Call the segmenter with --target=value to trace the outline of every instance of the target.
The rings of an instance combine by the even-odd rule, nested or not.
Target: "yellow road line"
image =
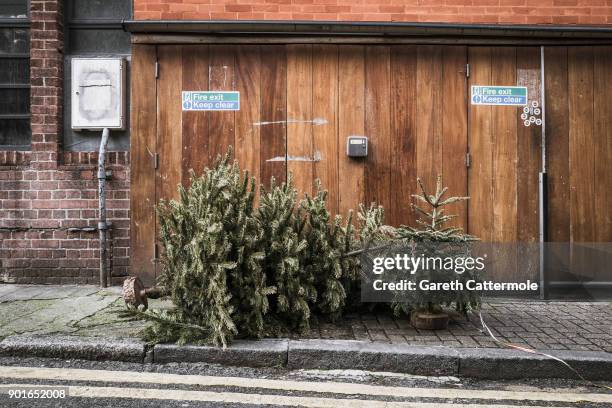
[[[151,389],[112,387],[68,386],[68,399],[72,397],[93,398],[109,398],[155,400],[195,401],[240,404],[290,406],[329,408],[347,407],[356,408],[481,408],[485,407],[498,408],[517,408],[517,405],[465,404],[383,401],[375,400],[326,398],[259,394],[246,394],[230,392],[217,392],[178,390],[174,389]],[[39,384],[0,384],[0,388],[43,387]],[[546,408],[544,407],[530,406],[530,408]],[[558,408],[569,408],[567,407],[554,407]]]
[[[612,394],[586,393],[569,392],[565,389],[548,389],[541,391],[516,391],[437,388],[421,388],[382,386],[358,383],[281,380],[235,377],[225,377],[125,371],[115,371],[62,368],[0,366],[0,378],[75,381],[94,381],[114,383],[142,383],[166,385],[175,384],[209,386],[229,386],[247,388],[272,389],[286,391],[298,391],[354,395],[358,394],[378,396],[389,396],[407,398],[440,398],[447,399],[460,398],[465,399],[522,400],[556,402],[571,402],[582,401],[596,403],[612,403]]]

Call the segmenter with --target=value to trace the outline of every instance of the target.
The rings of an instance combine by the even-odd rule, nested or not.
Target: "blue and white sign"
[[[524,106],[528,104],[528,100],[527,87],[507,86],[483,86],[473,85],[471,88],[471,105],[491,105],[514,106]]]
[[[182,91],[182,111],[235,111],[240,110],[240,92],[236,91]]]

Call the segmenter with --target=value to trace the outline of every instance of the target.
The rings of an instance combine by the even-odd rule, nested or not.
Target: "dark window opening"
[[[30,58],[29,53],[30,35],[28,13],[28,0],[5,0],[0,5],[0,150],[29,150],[31,143],[30,108]]]

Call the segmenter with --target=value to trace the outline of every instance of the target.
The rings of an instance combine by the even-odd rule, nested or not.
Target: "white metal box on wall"
[[[73,130],[95,130],[104,128],[124,130],[126,123],[126,63],[124,58],[72,58],[71,63],[71,83],[72,95],[71,124]]]

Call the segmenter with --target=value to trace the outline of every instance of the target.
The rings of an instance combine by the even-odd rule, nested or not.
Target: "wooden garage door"
[[[547,125],[547,162],[549,178],[549,199],[548,203],[549,227],[548,241],[553,242],[554,254],[549,262],[548,279],[557,281],[612,282],[612,270],[609,264],[612,239],[612,102],[612,46],[594,46],[590,47],[546,47],[545,54]],[[571,245],[567,243],[588,243],[584,245]]]
[[[489,265],[491,274],[497,281],[513,281],[520,282],[529,279],[537,281],[539,274],[539,255],[537,243],[539,239],[538,179],[541,168],[541,126],[526,126],[521,118],[522,108],[514,106],[482,106],[469,104],[469,148],[471,160],[468,177],[468,192],[471,198],[468,204],[468,231],[486,242],[501,243],[491,250],[496,252]],[[540,47],[469,47],[470,85],[527,86],[529,103],[536,102],[541,106]]]
[[[176,184],[186,182],[189,168],[199,172],[232,144],[239,163],[260,181],[267,183],[271,176],[283,181],[290,170],[300,191],[310,193],[317,178],[329,192],[330,211],[342,214],[364,202],[376,201],[385,207],[388,224],[414,224],[415,216],[409,205],[419,176],[432,189],[436,175],[441,174],[452,195],[471,195],[469,203],[455,204],[451,212],[459,214],[456,224],[490,242],[538,242],[538,175],[541,165],[540,126],[524,127],[517,107],[473,106],[468,103],[468,85],[527,85],[530,99],[540,101],[540,49],[536,47],[483,47],[404,45],[137,45],[133,46],[131,134],[132,173],[131,202],[132,272],[151,282],[156,274],[153,262],[156,227],[154,204],[161,198],[176,198]],[[610,241],[609,192],[610,125],[610,82],[610,50],[601,47],[549,49],[546,86],[549,102],[547,150],[551,185],[549,216],[552,240],[579,240]],[[241,110],[234,112],[182,112],[180,103],[182,90],[238,90],[241,95]],[[537,254],[524,254],[509,261],[497,278],[523,279],[537,277]],[[371,148],[367,159],[346,158],[346,138],[352,135],[368,136]],[[582,156],[591,158],[588,163],[578,160]]]
[[[176,198],[176,184],[187,181],[188,169],[200,171],[233,144],[239,163],[259,180],[267,184],[271,176],[284,181],[288,172],[293,172],[296,185],[302,192],[312,193],[317,178],[329,192],[329,207],[332,212],[345,214],[360,203],[378,202],[386,208],[387,222],[396,225],[414,223],[415,215],[410,207],[411,195],[416,192],[416,176],[421,177],[433,189],[436,175],[441,174],[454,195],[467,194],[467,173],[465,163],[467,148],[467,48],[434,46],[238,45],[157,46],[137,45],[133,49],[132,162],[132,272],[152,280],[155,273],[153,264],[156,229],[153,206],[160,198]],[[234,112],[182,112],[180,102],[182,90],[238,90],[241,95],[241,110]],[[352,135],[366,135],[370,140],[368,159],[349,159],[346,155],[346,138]],[[455,224],[466,226],[466,204],[456,204],[454,211],[460,215]],[[155,62],[159,64],[157,80],[155,76]]]

